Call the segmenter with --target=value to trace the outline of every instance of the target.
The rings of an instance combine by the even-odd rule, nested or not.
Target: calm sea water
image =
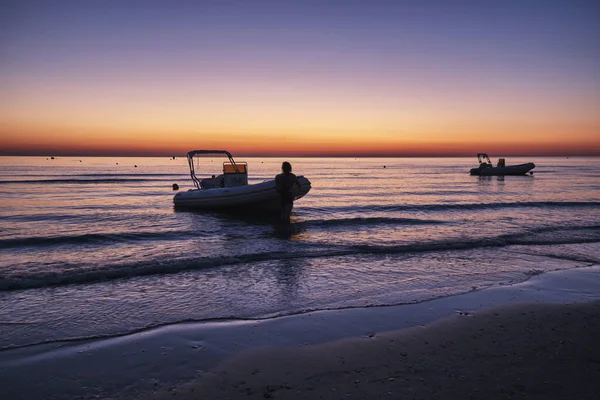
[[[180,321],[195,321],[267,318],[312,310],[411,303],[526,280],[529,276],[546,271],[600,263],[600,158],[508,158],[507,164],[535,161],[534,176],[510,177],[471,177],[467,171],[476,164],[475,158],[397,159],[308,158],[290,159],[296,173],[310,178],[313,188],[309,194],[296,203],[290,228],[282,228],[275,217],[257,215],[243,216],[173,210],[171,184],[178,183],[183,191],[192,187],[185,158],[90,158],[0,157],[0,349],[49,341],[118,335]],[[251,182],[260,182],[278,173],[282,159],[238,158],[248,162]],[[203,159],[200,171],[219,173],[223,159]]]

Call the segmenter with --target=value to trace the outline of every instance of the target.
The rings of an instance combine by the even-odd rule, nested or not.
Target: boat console
[[[223,171],[224,187],[232,187],[248,185],[248,170],[246,162],[234,163],[229,163],[225,162],[223,165]]]

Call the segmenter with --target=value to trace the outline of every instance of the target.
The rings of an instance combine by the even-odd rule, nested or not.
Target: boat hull
[[[486,176],[496,176],[519,175],[525,175],[535,167],[535,163],[526,163],[524,164],[501,167],[474,168],[470,172],[471,175]]]
[[[235,211],[252,210],[275,211],[281,209],[280,197],[275,188],[275,180],[270,180],[260,183],[234,187],[203,189],[195,189],[177,193],[173,199],[175,207],[205,210],[224,210]],[[296,191],[294,199],[299,199],[308,193],[311,188],[311,184],[309,180],[302,176],[298,177],[301,187]]]

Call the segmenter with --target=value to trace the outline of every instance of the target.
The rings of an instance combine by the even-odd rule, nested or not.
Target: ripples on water
[[[472,177],[467,174],[474,163],[472,158],[430,159],[291,159],[295,172],[310,178],[314,189],[297,203],[290,228],[281,229],[275,216],[239,216],[173,210],[171,185],[177,182],[183,191],[192,187],[185,159],[149,158],[56,158],[0,158],[0,347],[71,338],[120,334],[158,325],[180,321],[240,318],[262,318],[311,310],[414,302],[522,280],[541,271],[577,267],[600,262],[600,158],[537,158],[533,177]],[[248,162],[251,182],[260,182],[278,173],[282,159],[239,158]],[[205,158],[200,168],[208,174],[218,173],[222,160]],[[514,158],[508,162],[516,164],[532,160]]]

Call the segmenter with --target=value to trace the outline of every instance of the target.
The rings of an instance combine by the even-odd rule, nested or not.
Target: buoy
[[[386,168],[385,164],[383,167],[384,168]]]
[[[135,168],[137,168],[137,165],[134,165]]]
[[[118,163],[117,161],[116,165],[120,164]]]
[[[174,191],[179,190],[179,186],[175,183],[172,185],[172,188]]]

